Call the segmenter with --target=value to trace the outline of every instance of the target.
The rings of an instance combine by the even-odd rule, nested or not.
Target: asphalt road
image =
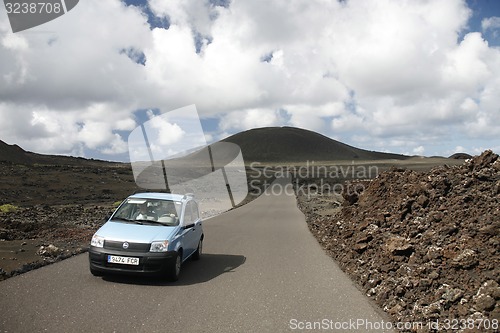
[[[276,332],[307,331],[314,327],[333,332],[368,332],[370,327],[378,327],[389,320],[355,286],[351,281],[323,251],[308,230],[302,213],[297,209],[295,197],[290,195],[263,195],[249,204],[204,222],[205,233],[204,254],[200,262],[190,261],[183,266],[180,280],[174,284],[159,280],[125,277],[103,278],[93,277],[88,270],[88,258],[85,254],[0,282],[0,332],[237,332]],[[282,186],[274,186],[274,192],[279,192]]]

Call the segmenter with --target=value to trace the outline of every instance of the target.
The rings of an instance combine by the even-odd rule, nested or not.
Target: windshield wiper
[[[137,219],[135,220],[134,221],[134,222],[143,223],[143,222],[146,223],[157,224],[164,225],[168,225],[166,224],[165,223],[153,220],[143,219]]]
[[[112,220],[117,220],[129,222],[133,222],[135,221],[130,219],[119,217],[113,217]]]

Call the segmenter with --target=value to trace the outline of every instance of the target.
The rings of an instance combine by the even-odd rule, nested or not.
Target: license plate
[[[118,264],[131,265],[139,265],[139,258],[131,257],[125,257],[108,255],[108,263]]]

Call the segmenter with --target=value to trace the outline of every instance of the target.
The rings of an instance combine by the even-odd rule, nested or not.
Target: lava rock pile
[[[500,157],[491,151],[485,152],[459,166],[439,166],[428,172],[418,172],[402,169],[394,169],[383,173],[367,184],[363,192],[354,196],[350,193],[339,212],[333,216],[322,216],[307,208],[299,201],[299,205],[306,215],[309,227],[320,243],[350,276],[359,283],[366,293],[397,321],[422,322],[449,319],[486,321],[500,320]],[[488,331],[482,327],[471,331]]]

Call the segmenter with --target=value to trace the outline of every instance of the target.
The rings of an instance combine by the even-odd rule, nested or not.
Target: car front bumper
[[[165,274],[170,266],[174,264],[176,253],[175,251],[171,251],[159,253],[147,252],[135,252],[119,250],[112,250],[104,248],[99,248],[91,246],[89,249],[89,261],[90,269],[103,274],[107,273],[155,276]],[[108,255],[127,257],[139,258],[139,265],[130,265],[124,264],[108,263]]]

